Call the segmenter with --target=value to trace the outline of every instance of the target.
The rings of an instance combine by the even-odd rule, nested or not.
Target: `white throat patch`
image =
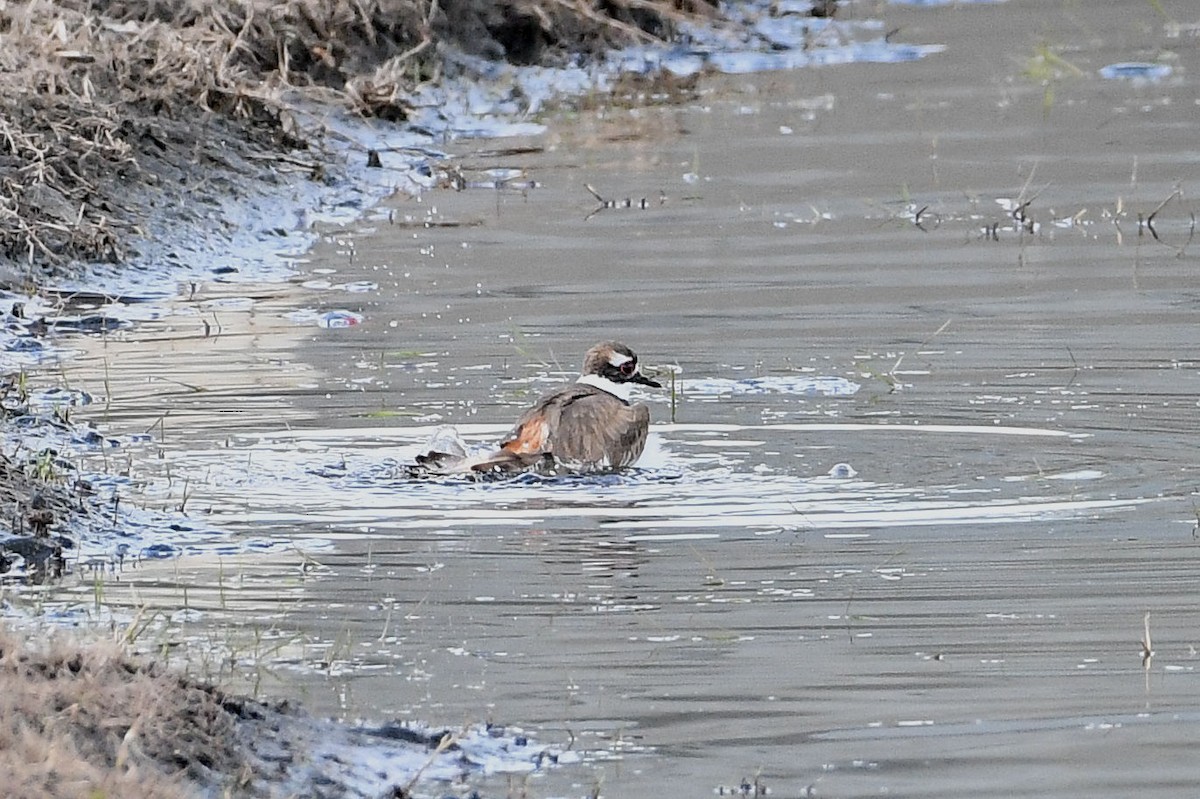
[[[626,403],[630,403],[631,393],[631,387],[627,384],[620,384],[596,374],[587,374],[578,378],[577,383],[589,385],[599,389],[616,397]]]
[[[608,361],[613,366],[618,368],[633,359],[632,358],[621,353],[614,351],[610,353]]]

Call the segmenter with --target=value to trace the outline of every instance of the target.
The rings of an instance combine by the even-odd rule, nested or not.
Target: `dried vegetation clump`
[[[74,545],[68,539],[51,531],[63,521],[86,512],[70,487],[52,484],[35,473],[37,466],[22,465],[0,452],[0,572],[7,575],[19,557],[24,563],[26,578],[35,583],[60,578],[66,569],[66,548]]]
[[[128,256],[127,243],[143,233],[139,217],[154,207],[128,203],[129,192],[153,191],[211,163],[225,164],[224,153],[248,141],[278,149],[305,147],[309,140],[291,112],[297,102],[316,99],[341,101],[363,114],[394,120],[404,119],[406,90],[440,75],[442,46],[519,63],[554,63],[575,52],[586,53],[637,40],[669,36],[676,20],[713,11],[707,0],[409,0],[116,0],[8,0],[0,7],[0,197],[0,259],[31,265],[59,265],[73,260],[121,262]],[[164,195],[162,205],[177,201]]]
[[[227,700],[213,689],[197,685],[125,658],[115,645],[90,645],[82,649],[63,642],[29,646],[11,632],[0,628],[0,759],[0,774],[4,774],[4,795],[13,799],[94,799],[101,796],[129,799],[200,796],[198,786],[218,782],[237,792],[237,775],[247,769],[238,751],[234,717],[223,705]]]

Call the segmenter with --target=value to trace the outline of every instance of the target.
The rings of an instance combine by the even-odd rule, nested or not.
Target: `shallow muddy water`
[[[394,199],[365,222],[329,233],[288,287],[202,286],[164,318],[80,344],[66,379],[108,399],[82,411],[115,434],[152,436],[105,456],[129,481],[129,502],[183,510],[229,535],[66,591],[81,609],[95,598],[169,620],[148,642],[170,641],[232,686],[301,699],[318,713],[354,718],[519,724],[538,740],[571,743],[584,758],[529,778],[529,794],[690,797],[758,781],[777,796],[1180,796],[1200,781],[1192,749],[1200,724],[1196,431],[1199,388],[1200,243],[1193,242],[1200,23],[1186,3],[1143,4],[1013,3],[880,7],[880,17],[910,42],[946,45],[921,61],[703,78],[694,100],[673,106],[562,115],[542,138],[461,146],[461,170],[471,186],[515,174],[509,185]],[[455,424],[471,442],[497,438],[534,395],[571,377],[586,346],[614,336],[636,348],[647,365],[677,369],[676,391],[645,395],[655,421],[643,468],[622,476],[477,484],[407,482],[397,471],[438,424]],[[1101,68],[1135,61],[1171,66],[1158,81],[1101,77]],[[1146,612],[1156,655],[1141,657]],[[619,206],[599,209],[587,186]]]

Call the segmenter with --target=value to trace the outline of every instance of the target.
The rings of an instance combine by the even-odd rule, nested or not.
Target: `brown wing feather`
[[[522,453],[549,452],[551,445],[549,432],[557,426],[564,406],[573,403],[579,396],[595,390],[589,387],[572,385],[544,396],[520,417],[510,432],[501,442],[501,448],[509,451]]]
[[[632,464],[640,455],[644,447],[649,414],[645,405],[629,406],[605,393],[597,391],[577,398],[561,416],[551,446],[554,456],[565,461],[589,464],[604,464],[611,468],[621,468]]]
[[[607,393],[588,385],[572,385],[544,397],[521,417],[500,446],[504,452],[527,457],[550,453],[561,461],[621,468],[630,465],[640,457],[645,445],[650,411],[643,405],[630,406]]]
[[[620,443],[620,452],[626,453],[626,459],[620,463],[614,463],[618,467],[623,467],[631,465],[638,460],[644,450],[647,439],[650,416],[648,406],[641,404],[632,406],[629,410],[633,412],[633,420],[624,428]]]

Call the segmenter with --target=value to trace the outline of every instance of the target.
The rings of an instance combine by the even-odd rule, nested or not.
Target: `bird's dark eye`
[[[621,374],[626,377],[632,376],[636,370],[637,366],[636,361],[630,360],[623,363],[618,367]]]

